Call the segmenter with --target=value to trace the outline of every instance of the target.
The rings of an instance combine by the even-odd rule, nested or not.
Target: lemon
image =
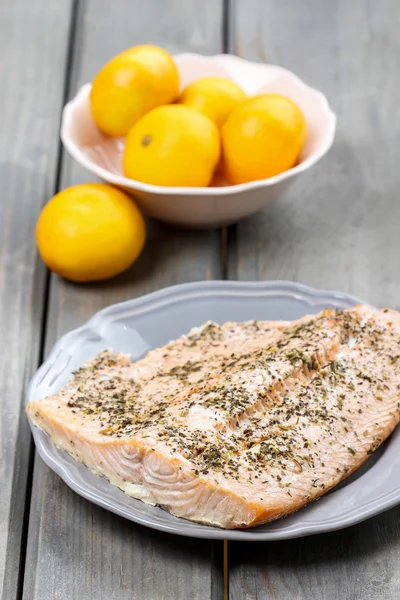
[[[238,106],[230,115],[221,129],[221,135],[223,158],[223,171],[227,180],[232,184],[238,184],[268,178],[283,172],[296,164],[307,135],[307,125],[306,120],[301,110],[293,101],[286,97],[274,94],[266,94],[252,98]]]
[[[125,176],[143,182],[160,186],[176,186],[201,187],[209,185],[220,156],[220,138],[218,129],[213,121],[191,108],[177,104],[159,107],[148,113],[131,129],[126,139],[126,144],[123,157],[123,168]]]
[[[179,89],[179,75],[177,67],[171,55],[164,49],[149,45],[140,45],[127,50],[116,56],[103,67],[94,78],[90,94],[90,107],[93,118],[100,130],[107,134],[115,136],[124,136],[133,125],[148,111],[158,106],[172,102],[177,98]]]
[[[216,77],[207,77],[195,81],[185,88],[179,100],[181,104],[195,109],[211,119],[220,127],[225,121],[229,114],[242,102],[248,98],[245,92],[235,83],[229,79]]]
[[[128,195],[105,184],[92,183],[72,186],[55,195],[44,207],[37,222],[36,239],[40,255],[47,266],[62,277],[77,282],[84,282],[108,279],[124,271],[136,260],[144,245],[146,234],[144,220],[138,208]]]

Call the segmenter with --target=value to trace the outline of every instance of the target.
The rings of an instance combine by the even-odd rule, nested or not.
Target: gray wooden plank
[[[53,192],[56,177],[57,133],[63,97],[63,87],[68,33],[72,2],[55,0],[50,4],[44,0],[16,0],[11,3],[0,3],[0,78],[1,82],[0,105],[1,127],[0,162],[0,188],[1,206],[0,229],[0,384],[1,409],[0,434],[0,596],[6,600],[11,600],[17,596],[24,556],[24,515],[31,447],[29,428],[22,408],[24,391],[27,380],[38,364],[45,281],[45,269],[37,266],[34,248],[34,227],[42,202]]]
[[[263,2],[238,0],[236,4],[236,32],[232,44],[234,51],[248,58],[282,64],[325,93],[338,116],[338,130],[334,147],[324,160],[309,171],[283,196],[258,215],[241,222],[233,236],[230,275],[243,279],[295,279],[314,286],[345,290],[378,305],[398,305],[398,273],[397,258],[400,241],[396,231],[400,216],[398,197],[399,172],[398,168],[400,119],[397,108],[396,91],[400,78],[397,61],[399,43],[397,34],[400,6],[396,0],[385,0],[376,4],[365,0],[326,2],[315,0],[302,4],[292,0],[277,3],[269,0]]]
[[[284,2],[237,0],[234,15],[235,29],[231,39],[231,48],[246,58],[282,64],[325,92],[338,116],[338,131],[334,148],[323,162],[298,181],[295,186],[262,213],[245,221],[229,231],[230,253],[229,275],[241,279],[292,279],[315,286],[345,290],[377,305],[398,306],[400,238],[397,233],[400,211],[398,199],[400,147],[397,142],[400,129],[400,114],[397,108],[396,91],[400,84],[400,76],[397,66],[400,5],[394,0],[373,3],[366,0],[298,3],[294,0]],[[300,540],[251,546],[230,544],[230,595],[232,599],[319,599],[370,600],[398,598],[400,549],[398,508],[343,532]]]
[[[35,463],[24,589],[24,598],[53,599],[89,598],[104,599],[176,600],[191,597],[200,600],[222,598],[222,545],[207,541],[184,539],[161,534],[127,522],[81,499],[36,457]],[[89,80],[100,66],[112,55],[131,45],[147,42],[160,44],[173,52],[191,50],[207,54],[221,50],[222,1],[208,0],[201,3],[172,0],[160,2],[89,0],[80,4],[73,67],[72,94],[83,83]],[[184,281],[220,277],[219,232],[182,232],[153,223],[149,225],[149,239],[143,255],[134,267],[113,281],[89,286],[70,284],[52,275],[50,293],[46,347],[47,352],[56,339],[66,331],[81,324],[96,311],[111,303],[135,297],[154,289]],[[62,170],[62,187],[90,180],[90,176],[64,155]]]
[[[230,596],[231,600],[368,600],[397,600],[399,596],[400,576],[399,568],[400,546],[400,510],[397,508],[358,525],[342,531],[285,542],[260,543],[243,545],[234,543],[229,545],[230,587]]]

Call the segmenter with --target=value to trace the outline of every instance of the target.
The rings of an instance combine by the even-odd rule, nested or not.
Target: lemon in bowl
[[[176,99],[179,89],[179,73],[173,57],[165,50],[156,46],[148,45],[140,45],[129,49],[112,58],[97,74],[93,81],[90,96],[90,107],[92,116],[96,124],[101,131],[109,135],[118,136],[126,135],[130,128],[148,111],[158,106],[172,102]]]
[[[229,183],[236,185],[269,178],[280,174],[294,167],[298,160],[307,135],[307,123],[304,115],[299,106],[290,98],[276,94],[264,94],[247,100],[230,113],[221,130],[223,154],[223,171]]]
[[[132,127],[127,136],[123,156],[123,168],[125,176],[135,180],[154,185],[160,186],[207,187],[211,181],[216,166],[220,157],[220,139],[219,132],[214,122],[202,114],[191,108],[177,104],[159,107],[149,112]]]
[[[226,78],[218,77],[208,77],[198,79],[187,86],[183,91],[179,99],[179,103],[189,107],[193,108],[208,117],[215,122],[218,127],[221,127],[231,112],[240,104],[248,98],[245,92],[233,81]]]

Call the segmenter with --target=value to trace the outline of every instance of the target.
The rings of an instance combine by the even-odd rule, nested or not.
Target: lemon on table
[[[242,102],[248,98],[244,91],[235,83],[229,79],[217,77],[207,77],[195,81],[185,88],[179,100],[180,103],[186,106],[192,107],[211,119],[220,127],[225,121],[229,114]]]
[[[78,282],[84,282],[108,279],[120,273],[129,267],[139,255],[143,247],[146,235],[144,219],[134,202],[123,192],[104,184],[93,183],[73,186],[58,193],[46,204],[41,213],[36,227],[36,239],[40,255],[47,266],[62,277]]]
[[[127,50],[116,56],[103,67],[94,78],[90,94],[90,105],[93,118],[97,125],[104,133],[115,136],[121,136],[126,135],[129,129],[148,111],[158,106],[172,102],[177,98],[179,89],[179,75],[177,67],[171,55],[164,49],[149,45],[140,45]]]
[[[293,101],[286,97],[274,94],[265,94],[250,99],[241,105],[231,113],[221,129],[221,135],[223,159],[223,170],[226,178],[232,185],[272,177],[294,166],[297,161],[307,135],[307,125],[306,120],[301,110]]]
[[[129,131],[123,156],[123,168],[125,176],[143,182],[160,186],[175,186],[201,187],[209,185],[220,156],[220,141],[219,132],[214,122],[193,109],[180,105],[169,105],[159,107],[148,113]]]

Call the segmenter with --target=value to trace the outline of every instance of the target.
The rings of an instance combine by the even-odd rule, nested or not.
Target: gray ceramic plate
[[[328,306],[342,308],[355,304],[357,299],[341,293],[316,290],[290,282],[243,283],[214,281],[180,285],[165,289],[131,301],[109,307],[95,315],[86,325],[66,335],[56,344],[47,360],[34,376],[29,388],[27,400],[43,397],[56,392],[69,380],[70,374],[86,360],[107,347],[131,354],[133,361],[142,356],[151,348],[160,346],[208,320],[213,320],[222,323],[228,320],[237,321],[252,319],[266,320],[277,319],[292,320],[308,313],[316,313]],[[359,522],[400,503],[400,428],[396,431],[385,445],[376,452],[366,464],[334,491],[291,516],[253,529],[228,531],[198,524],[174,517],[160,508],[150,506],[128,496],[104,479],[96,476],[65,453],[57,450],[47,435],[34,428],[33,433],[37,449],[43,460],[77,493],[95,503],[130,520],[152,528],[181,535],[202,538],[257,541],[285,539],[336,530]]]

